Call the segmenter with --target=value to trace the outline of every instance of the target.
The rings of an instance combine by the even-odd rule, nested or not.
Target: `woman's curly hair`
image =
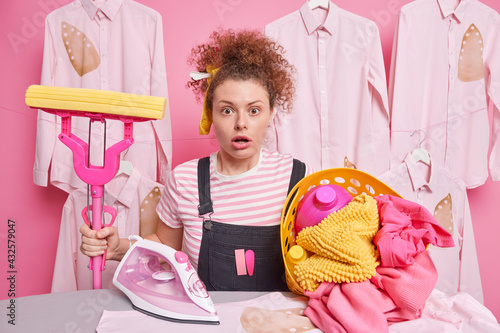
[[[270,107],[278,106],[284,112],[288,113],[292,106],[295,92],[293,76],[295,69],[283,56],[284,50],[282,46],[274,42],[258,31],[248,30],[235,31],[231,30],[215,31],[211,34],[207,43],[194,47],[188,60],[188,64],[195,67],[198,72],[207,72],[207,67],[220,68],[211,82],[207,92],[207,80],[189,81],[186,85],[193,90],[198,101],[204,100],[206,94],[207,107],[212,110],[213,95],[216,88],[227,79],[240,80],[254,80],[267,89],[270,101]]]

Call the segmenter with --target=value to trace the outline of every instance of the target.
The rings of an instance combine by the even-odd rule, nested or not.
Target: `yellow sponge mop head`
[[[32,85],[26,90],[25,101],[26,105],[35,108],[53,110],[60,110],[77,111],[113,115],[117,117],[122,116],[155,120],[164,118],[166,103],[166,98],[162,97],[141,95],[110,91],[92,89],[78,88],[58,87],[38,85]]]

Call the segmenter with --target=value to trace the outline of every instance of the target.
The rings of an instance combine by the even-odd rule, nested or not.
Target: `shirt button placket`
[[[321,161],[322,169],[327,169],[330,164],[329,147],[328,143],[329,137],[328,125],[329,121],[328,116],[328,103],[326,68],[326,42],[327,32],[321,27],[317,28],[318,38],[318,73],[320,93],[320,114],[321,144]]]
[[[107,34],[106,23],[107,19],[100,9],[96,13],[95,19],[99,27],[99,48],[100,64],[98,68],[100,75],[100,90],[108,90],[107,69],[107,64],[106,59],[101,56],[107,49]],[[98,135],[92,135],[93,142],[95,141],[99,148],[94,151],[100,152],[105,150],[103,136],[103,127],[97,125],[97,127],[101,128],[101,133]],[[99,165],[103,165],[103,159],[102,154],[97,154],[100,160]],[[105,122],[102,126],[106,126]]]
[[[99,43],[100,49],[100,57],[101,65],[100,63],[101,85],[101,90],[109,90],[108,63],[108,56],[107,52],[108,48],[108,27],[109,21],[105,15],[104,15],[100,9],[98,12],[98,20],[100,27]]]
[[[445,124],[445,138],[446,142],[444,154],[444,162],[446,163],[449,151],[453,151],[453,147],[450,147],[449,136],[449,126],[450,118],[452,118],[454,113],[453,106],[453,101],[455,81],[456,77],[455,73],[457,69],[456,58],[455,53],[456,43],[454,35],[454,31],[456,27],[456,23],[451,15],[449,18],[448,43],[448,61],[449,65],[448,82],[447,110],[446,114]]]

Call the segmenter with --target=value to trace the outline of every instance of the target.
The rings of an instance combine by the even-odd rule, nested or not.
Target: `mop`
[[[140,95],[92,89],[57,87],[37,85],[32,85],[26,90],[25,103],[32,108],[55,114],[61,117],[61,131],[58,136],[60,141],[70,148],[73,154],[73,162],[75,171],[79,178],[87,184],[92,198],[92,205],[87,205],[82,212],[83,219],[94,231],[112,225],[116,217],[116,211],[113,207],[105,206],[103,201],[104,187],[118,172],[120,164],[120,153],[129,147],[134,142],[133,135],[133,122],[163,119],[165,113],[166,99],[162,97]],[[107,149],[104,147],[104,161],[102,166],[92,165],[89,160],[90,136],[88,144],[71,132],[71,116],[86,117],[90,119],[90,124],[97,121],[105,124],[106,119],[121,120],[124,125],[124,138]],[[102,255],[91,258],[89,267],[93,272],[93,289],[102,289],[102,272],[105,267],[106,252]],[[104,212],[111,216],[110,223],[106,224],[103,217]]]

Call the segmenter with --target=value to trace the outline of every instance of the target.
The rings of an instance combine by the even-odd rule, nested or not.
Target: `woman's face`
[[[258,161],[261,147],[267,133],[267,129],[272,118],[272,111],[270,107],[268,92],[264,87],[255,81],[251,80],[247,81],[228,79],[218,86],[214,91],[212,113],[214,130],[221,149],[222,157],[226,163],[247,163],[251,169]]]

